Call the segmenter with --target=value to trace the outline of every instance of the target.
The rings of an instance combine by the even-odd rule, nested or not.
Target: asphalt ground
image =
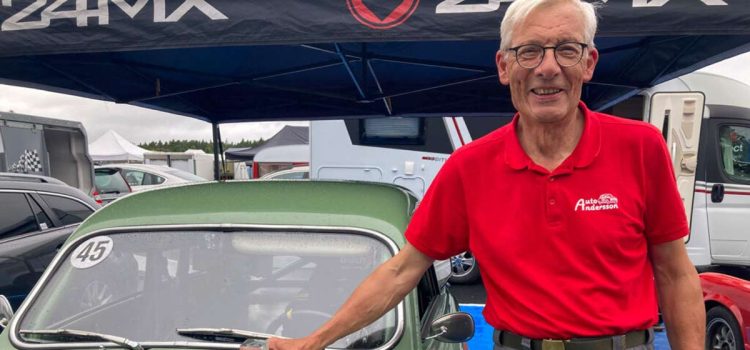
[[[469,350],[493,350],[492,337],[493,328],[485,322],[481,312],[486,301],[486,292],[481,282],[476,284],[466,285],[451,284],[449,288],[460,304],[461,311],[467,312],[473,316],[475,321],[475,335],[468,343]],[[655,332],[654,350],[670,350],[666,336],[666,332]]]

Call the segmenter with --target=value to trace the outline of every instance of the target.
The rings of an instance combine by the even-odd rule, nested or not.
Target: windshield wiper
[[[93,332],[69,329],[55,329],[53,330],[21,330],[20,334],[34,335],[53,336],[58,338],[67,340],[70,339],[74,341],[86,340],[91,341],[108,341],[132,350],[144,350],[144,348],[136,342],[125,338],[112,335],[97,333]]]
[[[257,339],[266,340],[272,337],[283,338],[285,337],[276,336],[272,334],[263,333],[237,329],[225,328],[180,328],[175,331],[180,335],[203,340],[223,340],[220,338],[230,338],[234,340],[234,342],[242,342],[248,339]]]

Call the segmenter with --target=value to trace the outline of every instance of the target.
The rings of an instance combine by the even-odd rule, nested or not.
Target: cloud
[[[161,140],[184,139],[212,140],[211,124],[191,118],[138,107],[31,89],[4,85],[0,85],[0,111],[5,111],[81,122],[87,131],[90,143],[110,129],[114,130],[131,142],[138,143]],[[308,122],[256,122],[224,124],[220,128],[223,140],[237,142],[242,139],[251,140],[262,138],[267,139],[272,136],[285,125],[308,125]]]

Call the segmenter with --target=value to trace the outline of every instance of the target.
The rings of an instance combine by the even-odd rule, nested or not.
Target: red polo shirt
[[[582,102],[579,107],[585,114],[585,128],[576,149],[558,168],[550,172],[532,162],[521,147],[516,132],[517,114],[512,123],[459,149],[449,158],[432,184],[414,215],[406,233],[407,240],[423,253],[435,259],[445,259],[470,249],[479,263],[487,294],[484,315],[488,323],[497,329],[508,330],[527,337],[560,339],[621,334],[650,327],[657,322],[657,305],[652,266],[648,256],[649,246],[682,238],[689,232],[682,202],[675,183],[671,160],[661,133],[651,125],[589,111]]]

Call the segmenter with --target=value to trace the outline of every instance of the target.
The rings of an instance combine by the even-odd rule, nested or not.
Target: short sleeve
[[[689,233],[689,229],[684,207],[675,179],[672,161],[662,136],[658,132],[646,134],[643,150],[644,169],[645,195],[645,216],[644,220],[646,237],[650,245],[663,243],[682,238]]]
[[[422,253],[436,260],[443,260],[468,250],[468,226],[466,211],[466,198],[464,190],[464,184],[461,176],[460,157],[460,150],[448,159],[435,178],[423,199],[419,204],[410,222],[405,234],[408,241]]]

